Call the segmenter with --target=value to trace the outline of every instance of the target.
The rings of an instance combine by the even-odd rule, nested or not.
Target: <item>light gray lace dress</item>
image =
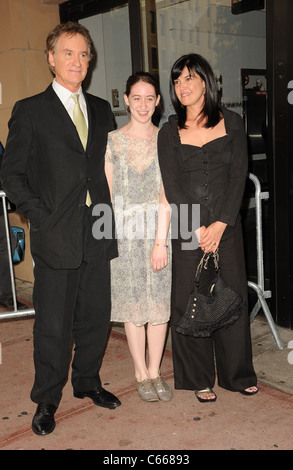
[[[121,322],[131,322],[138,327],[147,323],[156,324],[161,324],[169,321],[170,311],[171,271],[170,241],[168,241],[168,264],[166,268],[154,273],[151,266],[151,254],[157,226],[157,213],[159,201],[159,196],[162,184],[157,155],[157,134],[149,138],[138,139],[126,136],[121,130],[116,130],[109,133],[107,149],[105,159],[113,164],[112,189],[112,199],[115,216],[119,256],[111,261],[112,321]]]

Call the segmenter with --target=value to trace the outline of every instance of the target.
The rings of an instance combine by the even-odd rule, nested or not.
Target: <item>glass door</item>
[[[131,57],[130,38],[128,14],[128,4],[114,10],[81,19],[79,22],[89,30],[96,48],[97,60],[90,69],[85,85],[88,92],[105,99],[110,102],[116,121],[118,128],[122,126],[128,122],[128,118],[126,108],[124,104],[123,96],[125,89],[125,84],[128,77],[132,72]]]
[[[91,64],[85,84],[87,91],[108,100],[111,104],[119,128],[127,122],[128,118],[123,98],[125,84],[128,77],[135,71],[142,70],[144,66],[143,61],[141,27],[141,0],[101,0],[97,1],[79,0],[69,0],[59,5],[60,22],[64,23],[68,21],[77,21],[88,28],[93,39],[97,54],[97,61]]]
[[[210,63],[215,73],[222,102],[227,107],[243,115],[242,102],[241,69],[246,68],[266,69],[266,14],[265,9],[234,15],[231,6],[231,0],[144,0],[146,8],[155,9],[157,28],[158,66],[161,89],[167,111],[170,104],[169,91],[169,80],[171,66],[182,54],[197,53],[205,57]]]

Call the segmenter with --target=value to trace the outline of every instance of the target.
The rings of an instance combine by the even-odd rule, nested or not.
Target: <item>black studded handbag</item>
[[[219,265],[219,255],[217,250],[215,253],[205,253],[198,265],[195,276],[195,283],[188,302],[187,308],[185,313],[177,325],[176,330],[178,333],[195,337],[210,337],[212,333],[222,328],[230,326],[240,317],[244,304],[244,300],[229,287],[222,278]],[[208,269],[209,262],[212,257],[213,265],[216,272],[216,276],[210,284],[208,293],[205,295],[198,291],[202,269]]]

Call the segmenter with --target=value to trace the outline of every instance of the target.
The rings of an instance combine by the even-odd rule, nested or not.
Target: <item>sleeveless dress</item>
[[[119,129],[109,133],[105,161],[113,163],[112,190],[112,201],[114,210],[116,227],[116,236],[118,240],[118,258],[111,260],[111,277],[112,307],[111,320],[118,322],[131,322],[138,327],[149,322],[154,325],[167,322],[170,316],[171,270],[170,240],[167,241],[168,247],[168,265],[163,269],[154,273],[151,264],[151,254],[157,226],[157,212],[162,184],[157,154],[157,133],[149,138],[133,138],[127,136]]]

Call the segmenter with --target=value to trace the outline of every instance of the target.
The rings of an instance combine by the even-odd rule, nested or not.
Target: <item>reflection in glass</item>
[[[265,11],[254,11],[235,16],[231,11],[231,0],[155,0],[152,4],[152,11],[156,11],[157,22],[158,26],[157,35],[158,62],[160,83],[165,110],[170,106],[169,91],[169,79],[171,66],[177,58],[184,54],[194,52],[203,55],[211,64],[215,72],[222,100],[225,105],[242,114],[241,69],[246,68],[266,69],[266,16]],[[148,1],[142,1],[142,13],[147,7]],[[151,70],[152,64],[146,63],[146,69]],[[145,33],[145,42],[149,40]]]

